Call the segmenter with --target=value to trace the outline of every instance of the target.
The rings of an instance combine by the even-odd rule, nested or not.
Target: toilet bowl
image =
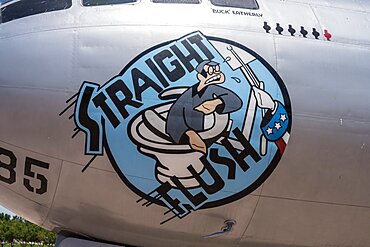
[[[157,180],[162,183],[169,182],[174,188],[176,186],[171,179],[175,175],[185,188],[195,188],[199,186],[198,182],[187,168],[191,165],[198,174],[202,174],[204,170],[204,166],[200,159],[204,154],[198,151],[193,150],[188,144],[177,144],[173,142],[171,138],[166,132],[166,119],[173,102],[163,104],[151,107],[145,110],[133,118],[130,133],[134,143],[138,146],[139,150],[144,154],[157,160],[155,172]],[[225,131],[228,131],[231,125],[231,120],[229,120],[229,114],[219,114],[215,112],[206,116],[204,120],[205,130],[198,133],[201,138],[207,143],[211,142],[220,138]]]

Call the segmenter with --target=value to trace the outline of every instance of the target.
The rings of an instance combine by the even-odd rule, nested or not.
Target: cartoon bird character
[[[220,69],[220,65],[213,61],[205,60],[196,67],[198,82],[183,93],[172,106],[169,112],[167,119],[166,131],[176,144],[184,143],[189,144],[192,149],[207,154],[207,146],[204,140],[200,137],[198,133],[205,130],[205,116],[216,112],[220,114],[228,114],[236,111],[240,109],[242,105],[242,100],[232,91],[216,84],[222,84],[225,80],[225,75]]]

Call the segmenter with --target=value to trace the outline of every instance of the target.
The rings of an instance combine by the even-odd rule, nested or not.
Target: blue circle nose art
[[[102,86],[89,82],[84,82],[79,93],[75,115],[76,124],[86,135],[86,155],[101,155],[105,149],[113,166],[125,184],[138,195],[139,201],[145,200],[149,203],[168,208],[176,217],[181,218],[197,210],[219,206],[239,199],[249,194],[261,185],[273,171],[283,154],[289,139],[292,121],[290,101],[283,81],[269,64],[254,51],[237,42],[216,37],[208,37],[199,32],[194,32],[172,41],[167,41],[143,52],[135,58],[116,76]]]

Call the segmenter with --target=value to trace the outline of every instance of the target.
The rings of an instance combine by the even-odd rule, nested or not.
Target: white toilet
[[[170,178],[175,175],[186,188],[195,188],[199,186],[198,182],[193,176],[187,168],[191,164],[199,175],[204,171],[204,166],[200,159],[204,154],[200,152],[192,150],[189,144],[177,144],[173,143],[170,137],[166,132],[166,119],[173,102],[151,107],[134,117],[132,121],[130,133],[134,141],[138,146],[140,151],[145,154],[156,159],[158,161],[156,165],[156,177],[159,182],[163,183],[168,182],[174,187],[176,187]],[[231,120],[229,120],[229,114],[219,114],[215,112],[206,116],[204,121],[205,123],[205,131],[199,132],[200,137],[205,141],[221,138],[221,135],[231,127]],[[169,95],[167,90],[164,94]],[[186,90],[187,88],[182,89]]]

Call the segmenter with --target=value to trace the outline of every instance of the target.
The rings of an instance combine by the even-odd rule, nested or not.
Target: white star
[[[276,122],[274,127],[278,130],[282,127],[281,126],[280,122],[277,122],[277,124]]]
[[[286,117],[286,114],[280,114],[280,119],[283,123],[287,118]]]
[[[273,128],[272,130],[269,126],[269,129],[268,127],[266,131],[268,135],[272,134],[273,132]]]

